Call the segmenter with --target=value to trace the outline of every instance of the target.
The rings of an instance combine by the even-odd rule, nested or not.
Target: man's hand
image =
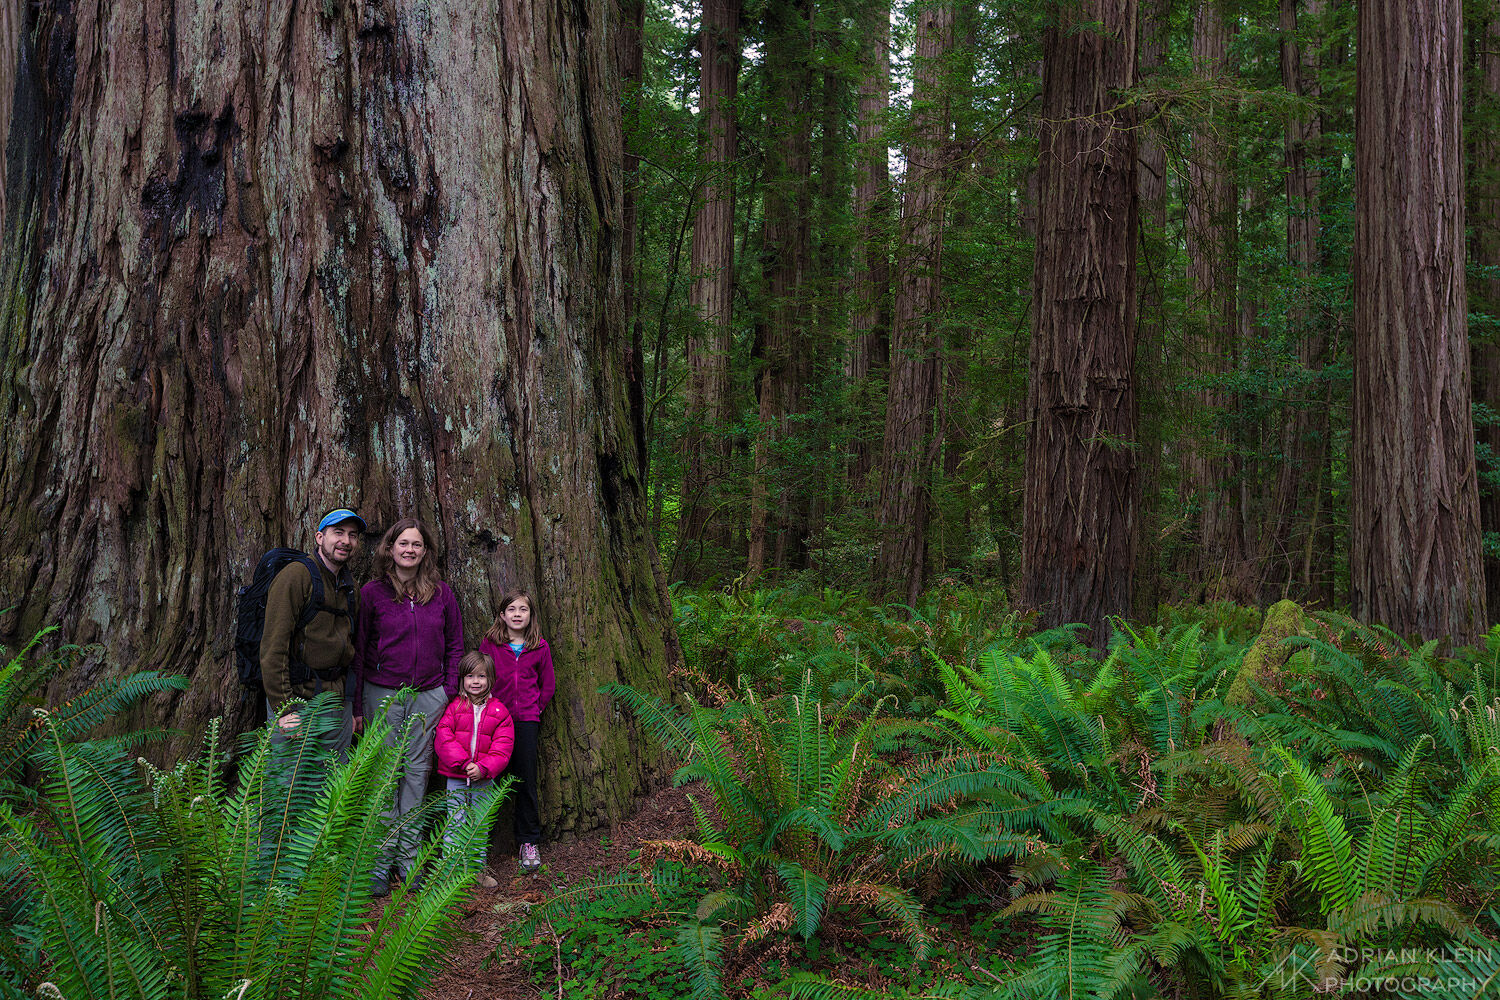
[[[296,713],[289,713],[280,717],[278,721],[278,725],[283,732],[291,732],[297,729],[300,725],[300,714]]]
[[[471,761],[465,765],[465,773],[470,780],[482,780],[483,776],[483,771],[479,768],[477,764]]]
[[[358,734],[362,733],[363,725],[363,717],[359,716],[355,716],[353,719],[353,733]]]

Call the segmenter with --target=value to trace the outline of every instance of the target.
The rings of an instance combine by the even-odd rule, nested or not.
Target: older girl
[[[514,812],[514,827],[522,870],[533,870],[541,865],[539,846],[541,832],[538,805],[538,734],[540,717],[553,696],[555,685],[552,658],[533,611],[533,602],[526,592],[517,590],[503,596],[499,617],[480,643],[480,651],[492,657],[497,670],[496,695],[505,703],[514,721],[515,740],[509,771],[519,779]]]

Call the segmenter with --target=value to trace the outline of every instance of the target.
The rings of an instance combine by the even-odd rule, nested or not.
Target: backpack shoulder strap
[[[303,565],[308,571],[311,581],[311,593],[299,616],[296,628],[300,631],[304,630],[318,612],[324,609],[324,590],[321,571],[315,559],[309,555],[299,551],[292,557],[295,561]]]

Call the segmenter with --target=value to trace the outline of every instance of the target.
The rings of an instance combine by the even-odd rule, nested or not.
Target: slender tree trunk
[[[1281,433],[1281,460],[1265,544],[1261,593],[1265,601],[1290,596],[1294,587],[1303,597],[1311,593],[1311,582],[1301,573],[1310,533],[1317,521],[1318,494],[1311,492],[1327,459],[1328,413],[1313,375],[1321,370],[1326,348],[1323,319],[1309,303],[1320,260],[1319,233],[1321,223],[1318,194],[1321,179],[1314,159],[1321,139],[1321,120],[1316,113],[1288,118],[1284,132],[1287,259],[1297,282],[1287,317],[1288,332],[1297,340],[1299,360],[1310,380],[1289,395]],[[1315,49],[1300,42],[1298,0],[1281,0],[1280,12],[1282,81],[1288,93],[1316,99],[1319,87]],[[1304,6],[1310,19],[1321,16],[1322,0],[1306,0]]]
[[[1226,375],[1234,369],[1239,323],[1236,294],[1237,202],[1226,115],[1212,110],[1194,134],[1188,172],[1187,221],[1189,339],[1187,355],[1193,372],[1212,377]],[[1213,386],[1197,392],[1198,432],[1192,444],[1189,481],[1200,510],[1193,564],[1194,580],[1207,596],[1247,601],[1251,584],[1244,527],[1238,503],[1238,458],[1219,420],[1235,411],[1233,396]],[[1207,82],[1218,83],[1227,75],[1229,26],[1216,3],[1204,3],[1197,8],[1192,44],[1194,71]]]
[[[947,141],[948,114],[943,71],[954,33],[953,7],[941,1],[917,9],[912,139],[908,147],[891,342],[890,376],[881,464],[881,485],[878,515],[881,538],[875,569],[877,589],[915,604],[924,583],[931,478],[936,451],[934,414],[940,385],[940,345],[936,327],[942,250],[944,161],[951,153]]]
[[[1500,316],[1500,255],[1500,7],[1491,2],[1475,39],[1474,82],[1478,91],[1475,102],[1482,122],[1468,163],[1471,174],[1468,199],[1469,228],[1473,235],[1471,251],[1475,263],[1485,276],[1471,294],[1471,313],[1479,312],[1492,317]],[[1493,411],[1500,411],[1500,332],[1493,324],[1473,341],[1474,395]],[[1480,506],[1483,533],[1500,532],[1500,488],[1481,489]],[[1500,559],[1487,555],[1484,560],[1488,609],[1500,608]],[[1491,463],[1500,462],[1500,425],[1492,423],[1476,428],[1479,444],[1487,446]]]
[[[638,197],[640,178],[639,136],[641,131],[640,112],[640,93],[644,83],[644,58],[645,0],[617,0],[622,28],[616,42],[621,78],[623,82],[624,142],[624,181],[622,193],[622,262],[623,312],[628,331],[629,345],[624,365],[642,478],[649,484],[651,480],[649,444],[646,431],[645,366],[637,289],[637,250],[639,243]]]
[[[770,0],[766,13],[767,73],[772,96],[774,143],[769,147],[765,186],[764,254],[768,302],[760,353],[758,413],[761,430],[755,443],[746,579],[754,582],[768,566],[784,567],[800,559],[804,548],[807,513],[806,489],[778,453],[792,428],[792,418],[800,412],[810,363],[807,331],[809,312],[805,286],[810,266],[812,89],[811,44],[812,0]]]
[[[706,123],[703,151],[706,180],[694,225],[691,258],[690,306],[699,324],[689,336],[687,354],[688,381],[685,405],[687,429],[683,442],[684,462],[678,543],[679,554],[709,546],[722,554],[729,546],[730,517],[723,508],[729,441],[724,432],[730,421],[730,350],[733,288],[734,212],[734,165],[737,155],[736,103],[739,66],[739,0],[704,0],[701,37],[700,109]],[[704,567],[697,557],[679,558],[687,578],[696,578]]]
[[[863,71],[859,86],[854,205],[857,239],[852,298],[850,363],[848,371],[853,419],[852,456],[848,473],[850,492],[856,497],[864,496],[879,448],[877,414],[883,417],[883,401],[889,361],[890,297],[889,233],[891,195],[885,122],[890,100],[890,4],[881,0],[868,5],[861,57]]]
[[[1455,643],[1477,642],[1487,628],[1470,391],[1464,260],[1465,221],[1462,158],[1462,0],[1371,0],[1357,6],[1357,38],[1354,406],[1351,457],[1351,602],[1358,617],[1426,638],[1449,638]]]
[[[1130,614],[1133,578],[1136,416],[1133,377],[1136,340],[1136,152],[1131,109],[1118,103],[1117,91],[1135,84],[1136,0],[1084,0],[1054,6],[1056,23],[1045,31],[1040,166],[1040,203],[1035,278],[1035,311],[1028,413],[1031,425],[1026,464],[1022,602],[1040,610],[1044,626],[1080,621],[1090,627],[1095,645],[1107,642],[1109,616]]]
[[[155,0],[91,7],[49,1],[28,6],[12,126],[0,292],[0,526],[10,541],[0,577],[3,640],[10,644],[55,621],[70,641],[104,643],[106,656],[56,680],[50,698],[66,698],[98,673],[148,666],[189,672],[190,690],[150,706],[150,715],[194,735],[216,714],[252,721],[228,661],[232,593],[267,546],[310,543],[315,516],[340,503],[359,508],[374,531],[407,513],[433,524],[471,636],[492,622],[501,590],[530,587],[559,669],[556,704],[543,721],[543,808],[550,832],[583,831],[621,815],[657,772],[645,735],[597,692],[615,679],[660,691],[673,632],[667,599],[654,574],[626,387],[620,251],[622,151],[611,0],[545,8],[510,0],[485,8],[437,0],[421,8],[280,3],[166,8]]]
[[[9,134],[21,47],[20,33],[25,13],[25,5],[19,0],[0,0],[0,232],[2,232],[6,216],[5,208],[6,170],[6,143],[3,138]]]
[[[1132,617],[1140,621],[1153,621],[1161,598],[1161,530],[1163,522],[1162,457],[1164,416],[1168,402],[1167,378],[1166,309],[1163,282],[1167,256],[1164,244],[1167,224],[1167,158],[1159,130],[1148,124],[1139,131],[1136,185],[1140,216],[1140,256],[1144,272],[1139,283],[1138,350],[1135,365],[1135,382],[1140,399],[1137,458],[1136,570]],[[1139,74],[1145,82],[1162,69],[1165,61],[1171,0],[1146,0],[1140,15],[1138,30]],[[1142,112],[1147,121],[1156,121],[1158,108],[1148,105]]]

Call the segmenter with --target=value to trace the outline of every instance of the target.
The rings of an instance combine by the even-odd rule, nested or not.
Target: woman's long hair
[[[485,637],[496,646],[503,646],[509,642],[508,629],[504,619],[504,611],[518,599],[525,599],[531,612],[529,622],[523,633],[524,650],[536,649],[542,638],[538,619],[536,603],[526,591],[519,589],[512,589],[504,595],[499,605],[499,613]]]
[[[417,604],[426,604],[432,599],[441,580],[436,564],[436,552],[431,533],[425,524],[416,518],[403,518],[389,527],[378,544],[374,559],[374,577],[386,581],[398,597],[410,596]],[[395,541],[404,532],[415,527],[421,535],[424,543],[423,557],[412,580],[404,582],[398,578],[392,552]]]

